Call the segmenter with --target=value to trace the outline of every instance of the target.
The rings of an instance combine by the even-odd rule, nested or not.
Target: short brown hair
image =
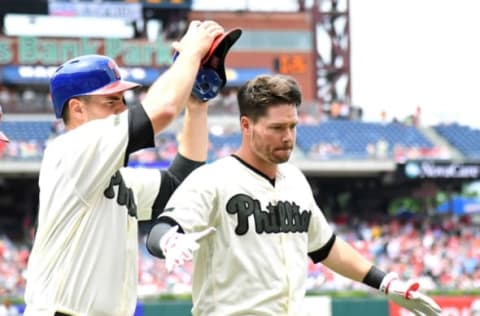
[[[292,106],[299,107],[301,103],[302,99],[301,91],[297,82],[295,79],[289,76],[281,75],[260,75],[253,79],[248,81],[240,87],[237,95],[237,99],[239,106],[240,116],[246,116],[250,118],[255,122],[261,117],[265,115],[269,107],[285,104],[291,104]]]

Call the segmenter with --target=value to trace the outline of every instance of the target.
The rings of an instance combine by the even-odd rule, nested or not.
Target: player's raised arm
[[[179,143],[178,152],[183,156],[191,160],[198,161],[206,161],[208,148],[208,129],[207,122],[208,103],[199,101],[196,97],[192,96],[188,100],[183,121],[183,127],[179,139]]]
[[[173,44],[174,49],[181,53],[169,69],[157,79],[149,89],[142,103],[148,116],[152,123],[154,133],[157,133],[166,127],[183,109],[192,91],[193,85],[202,59],[208,51],[215,38],[223,33],[223,29],[220,25],[213,21],[192,21],[186,33],[180,41]]]

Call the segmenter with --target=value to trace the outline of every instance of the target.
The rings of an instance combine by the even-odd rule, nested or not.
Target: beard
[[[293,145],[289,144],[284,144],[283,146],[274,148],[270,146],[269,142],[265,142],[263,138],[259,136],[254,132],[252,133],[251,143],[254,151],[258,157],[267,162],[275,164],[279,164],[287,162],[290,158],[293,149]]]
[[[272,160],[274,160],[276,164],[284,163],[288,161],[290,158],[290,157],[292,150],[290,149],[283,149],[279,150],[274,150],[271,155]]]

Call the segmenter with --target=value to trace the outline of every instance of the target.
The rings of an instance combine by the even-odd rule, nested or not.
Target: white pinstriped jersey
[[[267,178],[233,157],[227,157],[202,167],[190,174],[175,192],[167,204],[165,212],[161,215],[173,218],[187,232],[199,231],[211,226],[216,227],[216,232],[200,241],[200,247],[194,256],[193,295],[193,315],[209,316],[238,315],[302,315],[302,302],[305,295],[308,253],[321,249],[332,237],[333,233],[323,214],[316,204],[310,187],[304,175],[295,167],[290,164],[279,164],[274,186]]]
[[[46,149],[41,167],[39,181],[40,192],[39,225],[28,265],[25,300],[27,305],[26,315],[51,316],[55,310],[74,315],[97,316],[133,316],[137,296],[138,252],[137,219],[150,219],[152,206],[159,191],[160,183],[160,171],[123,168],[129,136],[128,125],[128,110],[121,114],[98,120],[91,121],[53,140]]]

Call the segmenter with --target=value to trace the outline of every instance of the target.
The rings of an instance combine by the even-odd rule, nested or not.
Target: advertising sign
[[[152,67],[170,65],[172,61],[170,45],[165,42],[160,36],[157,41],[151,42],[144,40],[123,40],[116,38],[95,39],[89,38],[47,38],[28,36],[22,36],[18,37],[0,37],[0,65],[9,65],[13,64],[22,65],[58,65],[69,59],[79,55],[92,54],[103,54],[112,57],[121,65],[129,67],[145,66]]]
[[[476,163],[439,162],[430,161],[409,161],[401,166],[401,173],[406,177],[410,179],[417,179],[421,178],[428,179],[476,179],[480,178],[480,164]]]

